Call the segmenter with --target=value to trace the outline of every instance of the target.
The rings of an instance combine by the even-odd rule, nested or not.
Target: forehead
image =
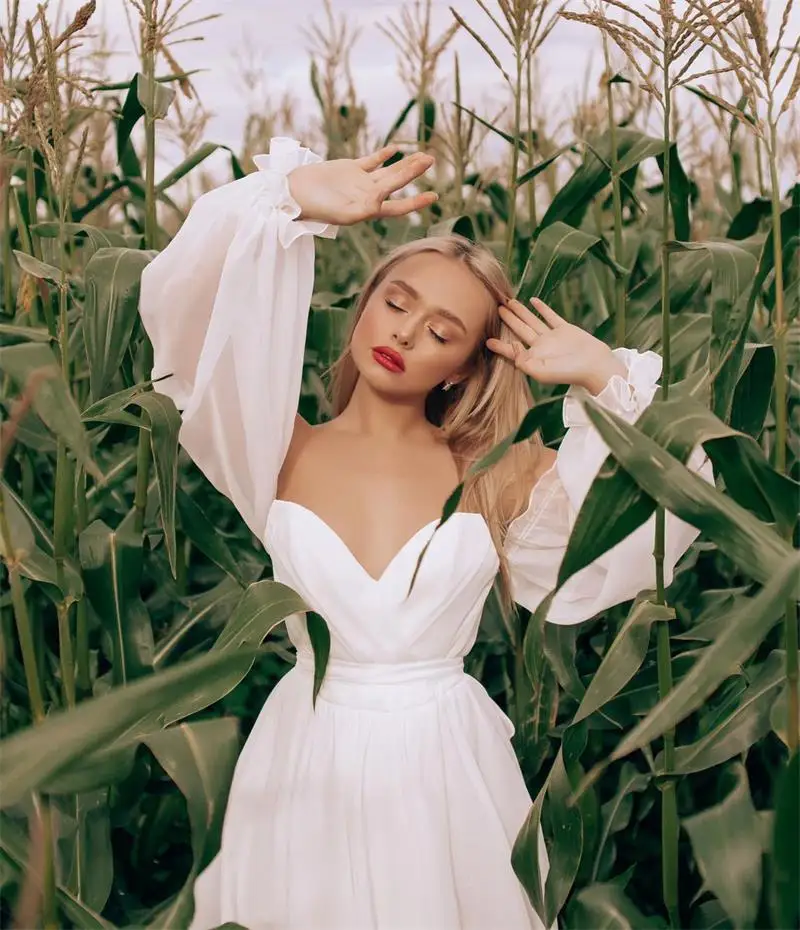
[[[487,316],[495,310],[497,303],[489,291],[461,260],[433,252],[426,252],[404,258],[391,268],[383,282],[388,288],[393,280],[401,279],[409,284],[419,295],[419,299],[431,309],[444,308],[461,318],[468,330],[477,331],[486,325]]]

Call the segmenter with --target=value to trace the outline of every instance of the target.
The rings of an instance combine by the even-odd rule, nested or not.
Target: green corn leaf
[[[185,798],[191,829],[193,862],[189,874],[179,892],[148,926],[168,929],[188,925],[193,909],[193,887],[195,878],[210,862],[220,847],[222,826],[228,794],[240,748],[237,720],[229,717],[180,724],[150,735],[144,740],[165,771],[178,787]]]
[[[208,142],[202,144],[199,149],[189,156],[155,185],[157,193],[162,193],[179,181],[211,155],[219,149],[227,151],[231,159],[231,164],[234,180],[243,177],[244,173],[234,152],[229,146],[219,143],[212,143]]]
[[[762,739],[771,728],[770,711],[785,682],[785,654],[774,650],[756,671],[751,682],[745,689],[732,712],[709,732],[693,743],[677,747],[675,751],[674,771],[681,774],[703,771],[745,752],[758,741]],[[656,765],[659,771],[663,770],[663,752],[656,758]]]
[[[656,622],[666,622],[675,618],[675,611],[671,608],[644,599],[636,602],[605,655],[599,669],[595,672],[572,722],[576,724],[598,710],[619,693],[634,676],[641,666],[646,654],[650,638],[651,626]]]
[[[128,742],[152,713],[163,715],[164,708],[197,693],[213,688],[217,681],[238,670],[243,676],[263,649],[244,648],[235,651],[215,652],[186,662],[165,671],[112,690],[101,696],[81,703],[75,708],[53,712],[40,724],[19,731],[0,741],[0,771],[3,787],[0,803],[3,807],[13,806],[69,765],[98,748],[107,748],[113,741]]]
[[[598,883],[581,890],[576,897],[574,907],[571,912],[570,926],[585,928],[606,928],[616,930],[664,930],[668,925],[659,917],[647,917],[633,904],[619,885],[610,883],[604,884]]]
[[[795,927],[800,917],[800,848],[797,839],[800,834],[800,765],[798,752],[796,748],[781,774],[776,793],[774,823],[771,846],[772,886],[771,908],[774,916],[774,927]]]
[[[87,472],[97,478],[102,480],[102,474],[92,458],[89,441],[81,421],[80,412],[53,352],[47,344],[28,342],[0,348],[0,369],[14,381],[20,391],[30,390],[32,397],[32,407],[50,431],[63,440]]]
[[[31,873],[32,866],[29,862],[30,842],[25,830],[7,814],[0,812],[0,851],[21,879]],[[59,880],[56,884],[56,896],[58,908],[76,926],[90,930],[115,930],[115,925],[104,918],[81,900]]]
[[[735,928],[753,928],[761,894],[761,865],[762,853],[761,830],[757,813],[751,799],[746,770],[738,762],[730,769],[735,781],[733,789],[721,802],[697,814],[683,819],[682,824],[690,838],[695,859],[707,886],[715,895],[733,920]]]
[[[35,278],[49,281],[54,284],[59,285],[61,278],[61,270],[19,250],[12,250],[22,271],[30,275]]]
[[[659,504],[702,531],[757,581],[764,582],[774,577],[792,551],[782,538],[737,502],[723,495],[703,479],[689,470],[648,436],[588,398],[585,402],[586,412],[615,457],[644,492]],[[717,424],[707,422],[710,414],[691,407],[684,418],[675,417],[668,429],[672,435],[670,445],[676,444],[684,456],[700,434],[705,439]],[[589,510],[586,498],[582,507],[559,573],[559,586],[580,567],[593,561],[600,552],[587,559],[585,549],[580,558],[569,559],[574,537],[582,513]],[[783,484],[783,477],[773,472],[777,479],[764,478],[758,486],[763,491]],[[723,438],[733,432],[720,423],[716,433]],[[652,403],[641,418],[663,416],[663,406],[660,414],[652,412]],[[751,437],[743,437],[740,445],[751,449]],[[642,522],[641,513],[636,515],[637,525]],[[699,421],[699,429],[693,425]]]
[[[578,267],[591,255],[610,268],[615,277],[624,277],[628,272],[611,258],[604,240],[560,222],[555,222],[542,231],[537,237],[521,277],[517,297],[524,302],[534,295],[547,301],[555,289]]]
[[[160,514],[166,548],[173,577],[177,575],[177,550],[175,520],[179,434],[181,425],[181,416],[174,403],[167,395],[154,391],[144,391],[130,400],[145,410],[150,424],[151,447],[157,478],[160,507]]]
[[[792,553],[775,571],[768,583],[757,595],[729,614],[728,627],[712,644],[704,649],[690,670],[670,693],[632,730],[628,733],[612,753],[611,760],[621,758],[653,741],[693,712],[709,697],[731,672],[748,658],[782,615],[788,598],[794,595],[800,573],[800,554]]]
[[[141,534],[130,533],[122,529],[113,530],[100,520],[94,520],[81,534],[79,540],[80,560],[88,597],[111,641],[113,649],[112,679],[115,685],[124,684],[152,672],[153,666],[154,638],[149,615],[139,593],[142,578],[143,554]]]
[[[86,302],[83,317],[84,336],[89,365],[91,394],[96,401],[101,399],[118,374],[124,356],[129,347],[132,332],[138,316],[139,289],[142,270],[157,253],[125,248],[100,248],[92,256],[85,268]]]

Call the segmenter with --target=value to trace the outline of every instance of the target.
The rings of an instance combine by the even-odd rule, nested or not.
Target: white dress
[[[200,197],[174,241],[144,270],[140,313],[154,347],[153,378],[173,374],[156,386],[183,410],[182,445],[216,487],[231,499],[272,557],[275,579],[293,587],[328,623],[331,635],[330,659],[315,710],[312,706],[312,654],[302,614],[286,621],[298,660],[270,694],[238,759],[226,809],[221,849],[196,882],[193,930],[204,930],[232,920],[253,930],[529,930],[542,926],[511,866],[511,849],[532,803],[511,744],[514,725],[477,680],[464,672],[463,659],[476,641],[481,610],[498,568],[498,557],[482,515],[458,512],[436,533],[409,599],[404,598],[419,554],[433,533],[436,520],[422,527],[406,542],[377,580],[370,576],[331,528],[303,505],[275,499],[277,477],[290,440],[300,391],[306,326],[313,281],[313,234],[334,236],[335,228],[297,220],[299,208],[289,193],[285,175],[295,166],[320,159],[291,139],[273,139],[269,155],[256,157],[258,171]],[[532,610],[551,589],[580,503],[608,452],[571,390],[564,404],[565,435],[554,465],[532,490],[528,509],[512,524],[506,544],[516,601]],[[553,601],[549,621],[575,624],[655,583],[652,554],[654,519],[576,576]],[[616,349],[628,367],[628,379],[614,376],[597,400],[632,422],[652,399],[662,365],[657,353]],[[666,580],[698,531],[668,514]],[[710,466],[698,448],[689,464],[713,481]]]

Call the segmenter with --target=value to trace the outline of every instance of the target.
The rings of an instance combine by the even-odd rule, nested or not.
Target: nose
[[[396,330],[394,334],[394,340],[405,349],[411,346],[413,341],[413,328],[407,320],[406,325],[403,327]]]

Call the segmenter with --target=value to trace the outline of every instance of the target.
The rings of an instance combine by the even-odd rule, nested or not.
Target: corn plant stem
[[[508,206],[509,214],[506,232],[505,264],[507,269],[511,270],[511,262],[514,251],[515,228],[516,218],[516,198],[520,148],[519,144],[521,113],[522,50],[521,46],[517,44],[516,51],[516,81],[513,89],[515,106],[514,113],[514,138],[508,194]]]
[[[424,150],[426,144],[425,139],[425,88],[423,82],[420,81],[417,97],[418,125],[417,128],[417,142],[419,150]]]
[[[26,147],[26,176],[27,216],[26,220],[29,230],[37,221],[36,209],[35,165],[32,147]],[[38,294],[31,299],[30,317],[32,326],[38,326],[40,322],[39,303],[41,298]],[[35,234],[31,233],[30,240],[31,254],[41,260],[41,244]]]
[[[65,562],[69,546],[70,524],[74,501],[73,488],[73,469],[64,440],[59,438],[57,448],[54,526],[54,557],[56,569],[56,581],[63,599],[56,606],[59,640],[59,659],[61,668],[64,703],[70,707],[76,705],[73,650],[69,619],[70,606],[65,597],[66,585]]]
[[[732,194],[734,200],[735,208],[737,214],[741,209],[743,204],[742,195],[741,172],[741,158],[740,153],[736,150],[734,142],[734,147],[730,150],[731,170]]]
[[[785,318],[782,255],[782,239],[780,193],[777,166],[777,122],[773,117],[771,95],[768,106],[768,118],[770,129],[770,145],[768,151],[773,242],[773,257],[775,272],[775,300],[773,320],[773,327],[776,361],[774,381],[775,431],[774,464],[777,471],[786,475],[787,415],[787,323]],[[787,711],[787,741],[790,754],[796,752],[800,738],[800,701],[798,693],[798,625],[796,602],[792,598],[786,602],[784,617],[784,645],[785,649],[788,704]],[[793,545],[793,527],[782,527],[784,537]]]
[[[662,394],[664,401],[668,399],[671,375],[669,282],[670,254],[666,247],[671,231],[670,195],[671,191],[669,148],[670,144],[671,94],[669,79],[670,43],[665,36],[663,62],[664,92],[664,115],[663,126],[664,148],[664,184],[662,202],[661,299],[662,329]],[[662,894],[670,923],[673,928],[680,927],[678,885],[678,852],[679,826],[677,812],[676,782],[669,778],[662,787],[661,831],[662,857]],[[658,623],[657,628],[657,658],[659,699],[664,700],[672,689],[673,683],[669,627],[667,623]],[[656,603],[665,605],[664,564],[665,540],[665,510],[660,505],[656,510],[654,550],[656,577]],[[675,727],[666,731],[663,739],[665,772],[674,771]]]
[[[45,714],[32,628],[20,574],[15,558],[12,539],[3,496],[0,493],[0,532],[2,536],[4,552],[8,553],[6,564],[11,592],[14,615],[33,721],[39,723],[44,720]]]
[[[149,249],[157,248],[155,189],[155,119],[146,117],[146,212],[145,235],[145,247]],[[151,78],[150,86],[151,95],[154,88],[154,83]],[[154,107],[155,103],[151,96],[150,106]]]
[[[17,630],[20,641],[24,668],[31,703],[32,715],[36,725],[45,719],[43,703],[36,664],[29,617],[18,569],[10,562],[8,566],[14,612],[17,623]],[[43,863],[45,871],[43,886],[46,889],[54,885],[53,856],[45,854]],[[8,525],[4,511],[2,497],[0,497],[0,523],[6,544],[9,542]],[[44,909],[46,914],[54,914],[54,895],[44,895]],[[51,825],[49,810],[45,810],[42,817],[42,825],[47,837]],[[56,927],[53,918],[44,921],[46,926]],[[49,848],[49,842],[44,848]]]
[[[754,137],[756,161],[757,180],[759,195],[763,197],[765,194],[765,188],[763,174],[761,144],[758,137]]]
[[[464,199],[463,194],[465,171],[464,159],[465,160],[462,120],[464,116],[461,106],[461,93],[460,70],[458,55],[454,54],[455,84],[455,99],[456,105],[454,117],[455,122],[454,129],[454,156],[455,190],[456,194],[455,209],[456,214],[464,213]]]
[[[786,342],[787,328],[784,311],[784,290],[783,281],[781,213],[779,183],[776,162],[777,131],[775,123],[771,121],[771,149],[769,153],[770,192],[773,241],[773,254],[775,274],[775,304],[773,316],[773,326],[776,360],[774,389],[775,407],[775,434],[774,463],[776,470],[786,474],[787,400]]]
[[[606,90],[611,150],[610,164],[611,168],[612,196],[614,223],[614,260],[621,265],[623,256],[621,188],[618,167],[617,144],[617,130],[614,110],[613,87],[611,81],[606,79]],[[626,337],[626,278],[613,276],[615,325],[615,342],[618,347],[624,346]]]
[[[145,182],[145,247],[151,249],[156,247],[155,171],[155,81],[154,77],[155,63],[155,54],[152,36],[154,11],[152,0],[145,0],[145,32],[143,44],[143,68],[147,81],[148,103],[145,114],[146,175]],[[138,438],[137,457],[137,475],[134,505],[134,526],[137,533],[143,533],[149,480],[150,458],[150,438],[148,430],[140,429]],[[149,338],[144,333],[142,350],[145,375],[148,376],[152,368],[153,352]]]
[[[56,581],[63,599],[56,606],[58,620],[59,654],[62,676],[63,697],[67,706],[75,706],[75,696],[73,652],[69,620],[69,605],[65,600],[66,580],[64,565],[69,547],[69,530],[74,501],[73,475],[65,441],[59,437],[57,446],[54,522],[54,557],[56,569]],[[59,253],[60,259],[59,304],[59,339],[62,374],[66,383],[70,385],[69,328],[67,309],[66,248],[64,228],[66,204],[62,195],[60,199],[59,222]]]
[[[8,182],[11,171],[3,164],[0,168],[0,185],[4,191],[3,200],[3,266],[4,272],[3,276],[4,294],[3,309],[6,314],[12,317],[14,316],[12,278],[10,272],[12,265],[11,220],[11,186]]]
[[[44,930],[58,930],[59,924],[57,920],[55,858],[47,852],[53,848],[54,840],[52,806],[49,798],[37,792],[32,792],[31,797],[34,818],[38,818],[42,833],[42,849],[44,853],[42,864],[42,873],[38,877],[44,890],[41,911],[41,922]]]
[[[8,657],[14,637],[13,627],[14,623],[13,614],[13,604],[6,607],[0,607],[0,668],[6,669],[8,665]],[[4,734],[9,732],[11,702],[6,690],[2,690],[0,694],[0,733]]]
[[[515,725],[521,728],[526,717],[526,703],[524,691],[524,686],[527,682],[527,671],[525,667],[523,645],[524,633],[520,622],[514,652],[514,685]]]
[[[27,220],[29,228],[35,224],[37,220],[36,209],[36,192],[35,165],[32,148],[27,146],[26,153],[26,191],[28,212],[28,216]],[[35,237],[32,237],[32,253],[36,257],[41,259],[41,245]]]
[[[532,85],[531,72],[534,56],[529,54],[526,59],[526,91],[527,113],[527,169],[529,170],[533,167],[535,159],[534,154],[533,122],[532,107]],[[535,193],[536,178],[532,177],[527,184],[528,208],[530,232],[532,237],[538,224]]]
[[[78,601],[76,608],[76,692],[83,696],[91,695],[92,690],[90,663],[88,610],[85,596]],[[88,510],[86,494],[86,474],[84,469],[79,466],[76,489],[76,534],[79,539],[88,522]]]
[[[30,455],[23,452],[20,456],[20,461],[19,463],[21,475],[20,485],[21,489],[20,494],[27,507],[33,507],[34,491],[34,471]]]
[[[134,529],[136,533],[143,534],[148,492],[148,482],[150,458],[149,438],[147,429],[141,428],[139,432],[137,450],[137,466],[136,483],[134,499]]]

